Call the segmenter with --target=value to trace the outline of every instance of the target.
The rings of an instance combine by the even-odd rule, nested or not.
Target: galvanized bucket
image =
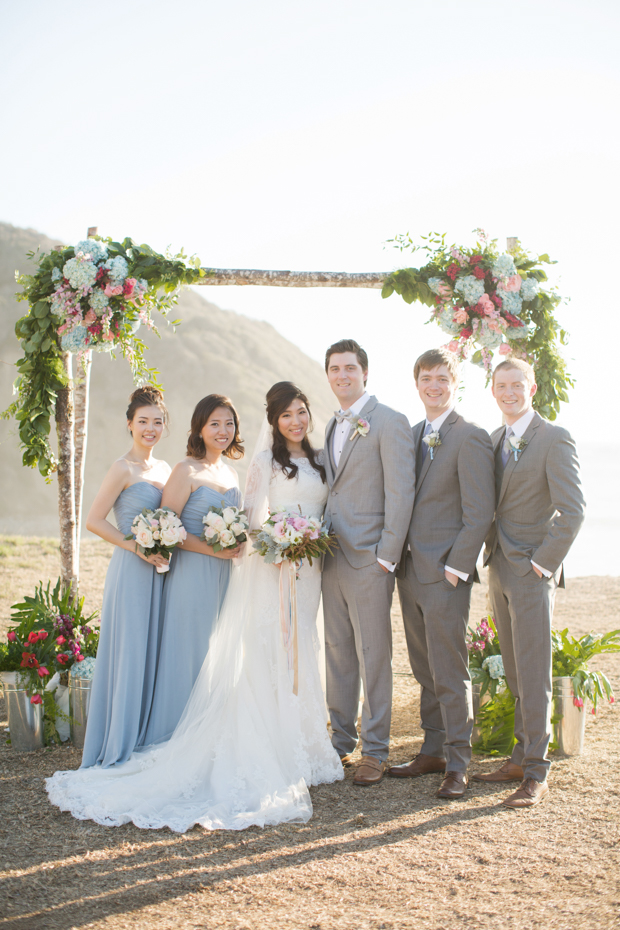
[[[578,755],[582,753],[584,744],[586,713],[584,707],[575,707],[574,702],[574,694],[571,677],[553,678],[554,717],[560,718],[554,724],[554,741],[557,745],[559,752],[567,756]]]
[[[83,749],[85,737],[91,693],[92,679],[74,677],[69,675],[69,698],[71,739],[76,748]]]
[[[11,744],[11,748],[19,752],[33,751],[42,748],[44,744],[43,707],[39,704],[32,704],[26,689],[22,686],[21,677],[18,672],[4,672],[0,674],[7,711]]]

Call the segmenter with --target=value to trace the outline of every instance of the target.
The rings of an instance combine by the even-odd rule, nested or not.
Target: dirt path
[[[77,767],[80,755],[69,747],[17,755],[0,739],[0,929],[109,928],[208,930],[215,928],[338,930],[497,928],[560,930],[612,928],[620,925],[620,777],[620,754],[617,709],[608,706],[595,718],[588,715],[585,752],[581,757],[554,760],[548,801],[531,811],[517,814],[499,806],[506,789],[475,784],[462,802],[446,802],[435,798],[439,775],[404,782],[386,779],[377,789],[354,788],[349,773],[344,783],[312,789],[314,816],[308,825],[209,834],[198,828],[181,837],[166,831],[143,832],[132,826],[113,829],[75,820],[48,805],[41,780],[59,768]],[[556,625],[578,633],[620,628],[620,578],[574,578],[558,596]],[[391,762],[407,761],[419,748],[418,689],[409,672],[398,610],[394,610],[395,690]],[[100,588],[107,557],[105,550],[92,553],[92,585]],[[620,688],[620,657],[603,657],[599,664]],[[19,594],[28,590],[37,571],[22,557]],[[485,613],[484,591],[477,589],[471,620]],[[14,572],[8,562],[19,557],[14,551],[0,562],[5,581]],[[478,758],[472,767],[493,768],[493,760]]]

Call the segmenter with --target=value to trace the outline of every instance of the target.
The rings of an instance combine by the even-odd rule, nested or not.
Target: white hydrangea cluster
[[[494,262],[492,268],[492,275],[496,278],[503,278],[512,276],[516,274],[516,266],[512,257],[507,254],[501,254]]]
[[[61,346],[64,351],[68,351],[75,354],[87,349],[91,341],[91,338],[86,327],[79,325],[62,336],[61,341]]]
[[[487,670],[491,678],[498,679],[505,677],[505,673],[503,663],[502,655],[491,655],[482,662],[482,668]]]
[[[432,277],[428,279],[427,283],[432,292],[436,294],[440,294],[440,286],[444,284],[443,279],[439,277]]]
[[[63,275],[69,282],[72,288],[85,291],[92,287],[95,283],[97,274],[97,268],[94,263],[84,258],[76,257],[67,261],[63,267]]]
[[[534,277],[528,277],[523,282],[520,291],[520,295],[523,301],[526,302],[531,300],[538,294],[540,287],[539,283]]]
[[[53,282],[54,281],[58,281],[62,279],[63,275],[60,269],[56,267],[52,270],[52,272],[51,277]]]
[[[454,322],[454,311],[452,307],[448,307],[437,314],[436,319],[441,329],[446,333],[450,335],[459,335],[461,328],[459,325]]]
[[[507,291],[501,290],[502,308],[503,310],[516,316],[519,316],[522,310],[522,299],[519,293],[512,291]]]
[[[76,256],[81,251],[84,255],[88,254],[94,263],[98,263],[103,260],[106,259],[108,254],[106,245],[99,241],[91,239],[79,241],[75,247]]]
[[[487,322],[483,321],[481,326],[477,333],[477,341],[480,345],[492,350],[497,349],[502,342],[502,335],[489,327]]]
[[[461,278],[456,282],[454,290],[462,295],[466,303],[470,305],[476,305],[485,292],[484,282],[471,275],[468,275]]]
[[[109,298],[107,297],[102,289],[98,288],[94,290],[89,299],[89,306],[96,312],[98,316],[101,316],[109,304]]]
[[[109,272],[109,277],[110,281],[113,286],[118,286],[123,284],[128,274],[128,265],[126,260],[121,256],[117,256],[112,259],[108,259],[105,264],[105,266]]]

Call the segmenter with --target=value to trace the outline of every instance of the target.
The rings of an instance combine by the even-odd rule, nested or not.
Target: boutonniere
[[[519,453],[527,446],[528,442],[523,436],[517,436],[513,434],[509,437],[507,441],[510,447],[508,451],[513,451],[515,463],[517,462]]]
[[[358,418],[356,422],[352,426],[350,441],[354,439],[357,434],[363,437],[367,436],[370,429],[370,424],[366,420],[362,418]]]
[[[434,457],[434,450],[439,447],[442,443],[441,442],[440,435],[438,430],[434,430],[429,433],[423,437],[423,442],[428,446],[431,462]]]

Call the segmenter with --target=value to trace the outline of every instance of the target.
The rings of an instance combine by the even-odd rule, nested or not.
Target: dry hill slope
[[[309,394],[316,423],[314,443],[321,446],[324,427],[334,404],[321,366],[280,335],[271,325],[217,307],[192,290],[182,293],[176,315],[183,323],[175,332],[164,324],[161,328],[161,341],[149,333],[146,340],[152,348],[148,361],[159,369],[171,416],[170,435],[159,444],[159,454],[172,464],[182,458],[193,405],[211,391],[230,395],[239,410],[248,455],[238,468],[243,479],[264,412],[264,395],[270,385],[282,379],[294,380]],[[128,448],[124,414],[132,383],[128,365],[121,359],[112,360],[107,354],[94,354],[85,493],[85,512],[111,462]],[[15,424],[0,423],[0,465],[11,494],[5,495],[0,516],[0,532],[30,535],[57,535],[56,483],[47,486],[37,472],[22,467]],[[11,398],[11,386],[16,374],[14,366],[20,350],[13,332],[15,321],[27,307],[15,301],[14,269],[28,272],[33,266],[26,258],[26,252],[37,247],[47,251],[55,242],[35,231],[20,229],[0,223],[0,406],[5,409]]]

